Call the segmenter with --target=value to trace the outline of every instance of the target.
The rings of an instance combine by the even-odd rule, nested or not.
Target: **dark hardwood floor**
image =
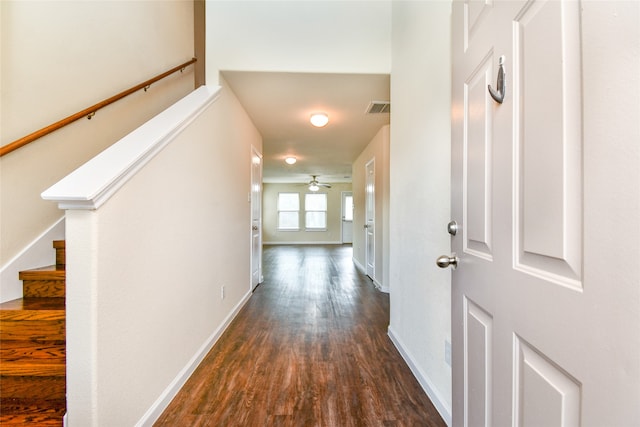
[[[266,246],[263,255],[264,281],[157,422],[158,426],[446,426],[387,336],[389,316],[389,297],[375,289],[370,280],[356,269],[352,262],[352,246]]]

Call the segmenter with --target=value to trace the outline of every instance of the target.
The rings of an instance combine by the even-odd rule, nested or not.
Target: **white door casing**
[[[341,234],[341,240],[343,244],[353,242],[353,199],[352,192],[341,192],[341,199],[342,200],[341,207],[341,215],[342,219]]]
[[[366,273],[371,279],[375,279],[375,159],[372,159],[365,164],[365,219],[365,263]]]
[[[250,194],[251,212],[251,289],[254,289],[257,285],[263,281],[262,274],[262,156],[255,147],[252,147],[251,174],[251,190]]]
[[[640,178],[639,82],[639,2],[515,1],[480,1],[453,1],[452,149],[452,218],[458,222],[459,230],[452,238],[452,250],[458,255],[458,268],[452,273],[453,426],[631,426],[640,420]],[[502,105],[490,98],[486,85],[496,86],[499,57],[505,55],[506,95]]]

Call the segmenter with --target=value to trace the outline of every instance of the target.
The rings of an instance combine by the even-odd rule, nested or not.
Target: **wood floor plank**
[[[346,245],[317,246],[265,246],[263,257],[264,281],[157,422],[156,426],[190,425],[281,426],[446,426],[387,336],[389,317],[389,297],[375,289],[370,279],[357,270],[352,261],[352,248]]]

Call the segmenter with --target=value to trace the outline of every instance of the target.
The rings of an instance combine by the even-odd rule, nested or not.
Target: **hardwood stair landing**
[[[66,278],[65,263],[65,241],[55,241],[53,245],[56,251],[56,265],[20,272],[19,277],[23,282],[23,298],[10,301],[0,304],[0,426],[62,426],[62,419],[66,411],[66,345],[65,282]]]

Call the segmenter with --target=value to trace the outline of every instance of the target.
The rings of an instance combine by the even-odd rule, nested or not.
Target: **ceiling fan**
[[[317,175],[310,175],[312,176],[312,180],[308,183],[308,187],[310,191],[314,192],[318,191],[321,187],[331,188],[331,185],[326,183],[322,183],[317,180]]]

